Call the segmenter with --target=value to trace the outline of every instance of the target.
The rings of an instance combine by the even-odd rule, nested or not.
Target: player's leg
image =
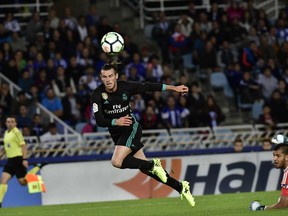
[[[130,155],[132,151],[131,149],[123,145],[116,145],[114,151],[111,161],[112,165],[115,167],[123,169],[127,168],[134,169],[140,169],[138,168],[148,169],[148,170],[152,168],[154,164],[149,161],[136,158],[131,155]]]
[[[195,206],[195,203],[194,198],[191,193],[190,191],[190,187],[189,182],[185,181],[180,182],[169,175],[167,171],[165,169],[165,171],[167,178],[167,182],[165,183],[156,175],[149,171],[144,169],[140,169],[141,172],[151,177],[160,182],[162,182],[167,185],[179,192],[180,195],[182,200],[184,196],[186,198],[188,202],[191,206]],[[135,153],[134,156],[134,157],[139,158],[144,160],[148,160],[147,159],[142,149],[141,149]]]
[[[1,177],[0,192],[0,207],[2,207],[2,203],[5,195],[8,189],[8,183],[9,181],[12,177],[12,175],[4,171],[3,172]]]

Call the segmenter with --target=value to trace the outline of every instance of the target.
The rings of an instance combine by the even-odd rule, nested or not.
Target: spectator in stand
[[[243,152],[244,148],[244,144],[242,139],[240,138],[236,138],[233,143],[233,151],[234,153],[238,153]]]
[[[36,46],[38,51],[43,51],[45,49],[46,45],[45,36],[43,32],[38,32],[37,35],[35,43],[35,47]]]
[[[36,113],[33,115],[32,130],[32,134],[33,136],[37,136],[38,138],[42,135],[44,134],[44,128],[42,123],[42,119],[40,115]]]
[[[150,57],[150,61],[149,62],[148,67],[151,67],[152,69],[152,73],[154,78],[155,77],[158,83],[159,82],[160,82],[164,73],[163,71],[162,64],[161,66],[159,56],[155,55],[154,55]]]
[[[190,119],[189,126],[192,127],[200,127],[202,118],[201,120],[202,115],[205,105],[205,100],[204,96],[201,92],[201,88],[200,90],[199,85],[197,82],[193,82],[191,85],[188,97],[187,106],[190,112],[189,121]]]
[[[28,93],[31,87],[34,83],[34,81],[32,77],[31,78],[28,70],[23,70],[17,84],[18,84],[18,85],[23,91]]]
[[[71,57],[76,55],[77,38],[75,37],[75,33],[69,29],[65,33],[64,45],[65,44],[63,47],[63,58],[65,59],[69,59]]]
[[[218,50],[220,46],[223,42],[223,40],[225,37],[221,31],[221,29],[219,25],[219,22],[217,21],[213,21],[212,24],[212,29],[208,35],[208,39],[209,37],[211,41],[214,37],[216,41],[215,46],[217,49]]]
[[[145,64],[142,62],[141,57],[139,53],[134,53],[133,57],[133,61],[130,63],[126,65],[125,69],[125,73],[127,77],[129,77],[130,69],[131,68],[133,67],[136,68],[137,72],[137,75],[142,76],[140,77],[145,78],[146,75],[146,71]]]
[[[84,48],[87,48],[89,51],[90,55],[92,59],[97,59],[100,52],[101,51],[97,49],[99,48],[95,46],[94,45],[92,42],[91,38],[88,36],[87,35],[84,39],[83,44],[84,44]]]
[[[0,45],[1,45],[6,42],[10,42],[11,40],[11,33],[6,31],[5,31],[3,23],[0,23]]]
[[[261,85],[262,93],[262,94],[267,102],[270,100],[272,93],[276,88],[277,90],[278,85],[278,81],[277,80],[273,75],[271,71],[270,67],[266,67],[263,72],[263,74],[260,74],[258,80],[259,85]]]
[[[239,19],[235,18],[232,21],[232,23],[227,33],[228,33],[229,39],[230,45],[231,43],[231,48],[235,50],[237,53],[238,49],[242,48],[243,44],[243,40],[244,40],[247,34],[247,33],[244,28],[240,26],[240,24]]]
[[[274,147],[272,143],[270,138],[266,138],[262,140],[261,145],[261,150],[264,151],[272,151]]]
[[[21,28],[19,23],[15,18],[14,20],[13,13],[9,12],[5,15],[4,26],[5,30],[12,32],[20,32],[21,30]]]
[[[174,62],[174,68],[175,70],[179,70],[180,69],[181,55],[185,53],[187,50],[188,38],[182,33],[181,29],[181,25],[179,23],[175,25],[174,30],[169,39],[169,45],[168,43],[170,54],[171,52],[172,59],[173,64]]]
[[[62,119],[68,124],[72,126],[74,126],[81,120],[81,113],[85,112],[84,111],[84,108],[82,103],[73,90],[70,86],[67,86],[65,90],[65,96],[63,97],[61,101],[63,106],[63,114]]]
[[[88,29],[87,29],[85,16],[80,16],[78,19],[77,30],[81,41],[84,41],[84,38],[88,36]]]
[[[9,85],[8,83],[2,82],[0,85],[0,106],[2,109],[2,113],[4,116],[10,114],[11,112],[11,105],[13,100],[11,94],[10,95]]]
[[[185,97],[178,97],[178,103],[181,111],[181,115],[182,127],[187,128],[189,127],[190,119],[189,120],[190,116],[190,112],[188,108],[187,109],[188,104],[187,104],[188,99]]]
[[[262,124],[266,126],[265,131],[270,132],[274,130],[277,124],[277,121],[274,115],[274,113],[272,113],[271,108],[268,104],[264,104],[263,109],[263,113],[259,116],[258,123],[258,124]]]
[[[208,17],[206,13],[205,12],[201,12],[199,16],[199,20],[200,30],[204,32],[209,33],[212,29],[212,24],[208,19]]]
[[[14,52],[14,56],[18,71],[22,71],[27,68],[26,67],[27,62],[24,56],[23,57],[23,52],[20,50],[16,50],[18,51]]]
[[[80,77],[78,85],[80,85],[84,86],[84,88],[90,92],[96,88],[97,88],[99,84],[99,80],[95,77],[94,76],[94,71],[93,66],[92,68],[91,66],[86,68],[85,73],[84,75]]]
[[[134,53],[139,53],[139,48],[137,44],[133,42],[133,41],[130,35],[126,34],[124,35],[123,36],[125,45],[124,48],[124,53],[125,51],[128,55],[129,61],[132,61],[132,56],[133,58]]]
[[[56,10],[54,9],[50,9],[48,13],[48,20],[50,20],[50,27],[53,29],[57,29],[59,26],[59,22],[60,20],[56,13]]]
[[[65,7],[64,11],[64,15],[65,25],[66,27],[73,31],[76,30],[77,26],[77,20],[73,15],[71,11],[71,8],[69,7]]]
[[[52,87],[54,91],[56,96],[60,98],[62,98],[66,95],[66,91],[67,87],[69,87],[73,90],[72,91],[74,95],[76,93],[76,89],[74,81],[70,76],[65,76],[65,70],[62,66],[58,66],[57,71],[56,78],[51,81]]]
[[[46,94],[44,98],[42,99],[41,104],[46,108],[53,113],[58,117],[62,117],[63,113],[63,107],[60,99],[55,94],[52,88],[48,88],[46,91]]]
[[[44,24],[43,28],[41,32],[43,33],[44,40],[45,42],[45,47],[47,43],[47,42],[51,40],[52,39],[53,31],[54,30],[51,26],[51,22],[50,19],[46,19],[44,22]]]
[[[96,26],[90,26],[88,30],[88,34],[91,40],[91,42],[93,46],[96,51],[97,55],[98,54],[102,52],[100,45],[101,40],[100,42],[99,40],[97,27],[96,29]]]
[[[6,76],[9,79],[15,84],[17,84],[20,77],[20,72],[17,67],[16,62],[14,58],[13,58],[9,60],[7,67],[6,66],[2,72],[2,74]]]
[[[50,122],[48,128],[49,128],[47,132],[40,136],[40,141],[44,143],[48,143],[59,142],[63,141],[63,139],[60,133],[58,132],[56,123],[52,122]]]
[[[4,44],[3,42],[3,47],[2,47],[4,58],[7,62],[8,61],[12,59],[13,57],[13,53],[12,48],[10,44],[11,43],[6,42]]]
[[[113,29],[110,24],[109,21],[109,20],[108,16],[103,16],[100,18],[100,22],[97,28],[98,30],[98,41],[101,41],[102,37],[107,33],[113,31]]]
[[[278,83],[278,87],[277,89],[279,92],[281,96],[281,98],[283,98],[287,105],[288,101],[288,89],[287,82],[282,78],[280,79],[279,79]]]
[[[237,0],[231,0],[229,5],[226,11],[227,15],[229,21],[232,22],[235,18],[239,20],[241,20],[243,18],[244,10],[243,8]]]
[[[240,80],[239,99],[239,105],[241,109],[243,116],[243,122],[245,123],[250,122],[251,118],[250,117],[250,112],[255,99],[259,94],[260,90],[260,86],[259,85],[252,77],[250,72],[249,71],[245,71],[244,70],[242,79]]]
[[[209,11],[208,12],[208,20],[211,22],[215,21],[219,22],[223,13],[223,12],[219,7],[217,2],[215,1],[214,1],[211,6],[211,10]]]
[[[288,41],[285,41],[281,47],[279,52],[278,54],[278,58],[277,58],[279,62],[280,67],[285,68],[287,68],[288,66]]]
[[[242,64],[245,70],[251,70],[256,66],[259,56],[259,51],[257,46],[255,42],[250,40],[249,47],[245,47],[243,51],[242,58]]]
[[[253,25],[253,17],[251,15],[250,11],[246,10],[245,9],[243,17],[240,21],[239,25],[247,31],[245,32],[249,32],[250,29]]]
[[[20,91],[17,93],[17,97],[15,97],[10,105],[11,114],[18,114],[20,109],[20,106],[30,107],[32,103],[31,99],[28,99],[28,98],[25,92],[24,91]]]
[[[244,43],[243,43],[245,46],[250,44],[249,43],[250,41],[254,41],[258,47],[260,44],[260,39],[258,35],[257,36],[257,31],[255,27],[253,26],[249,29],[248,34],[245,38],[242,39],[244,39]]]
[[[285,42],[287,42],[288,40],[288,27],[285,23],[285,20],[281,19],[278,19],[276,27],[277,32],[276,35],[277,38],[280,46]]]
[[[217,65],[221,67],[223,69],[221,70],[227,71],[228,68],[232,68],[231,67],[237,60],[237,55],[231,50],[229,42],[226,40],[224,40],[222,44],[222,46],[217,53]]]
[[[33,63],[33,68],[36,73],[40,70],[40,69],[48,67],[47,66],[47,64],[45,60],[42,52],[38,52],[35,59]]]
[[[71,56],[69,62],[69,64],[66,70],[65,71],[65,76],[69,76],[72,77],[73,80],[76,85],[78,83],[80,78],[83,74],[83,69],[78,63],[77,65],[77,60],[75,56]]]
[[[47,72],[45,68],[44,68],[40,69],[40,70],[36,76],[36,80],[35,83],[39,91],[41,99],[43,97],[45,93],[44,93],[48,87],[51,87],[51,82],[47,74]]]
[[[276,54],[274,49],[273,46],[268,43],[268,40],[266,35],[260,35],[260,42],[259,49],[259,53],[261,57],[262,58],[263,58],[265,62],[268,62],[269,59],[276,59]]]
[[[36,39],[36,34],[41,31],[43,27],[43,23],[40,17],[40,16],[39,12],[34,12],[30,20],[26,26],[25,37],[26,35],[26,39],[31,45]]]
[[[86,48],[82,48],[84,49],[82,50],[80,58],[78,58],[78,63],[81,67],[85,67],[92,66],[94,65],[94,61],[91,56],[88,48],[84,47]]]
[[[17,51],[18,50],[22,50],[20,51],[26,52],[27,50],[27,43],[25,39],[19,36],[19,32],[13,32],[12,34],[12,38],[10,44],[13,52]]]
[[[16,116],[17,121],[17,125],[20,129],[21,128],[26,125],[32,125],[32,119],[30,115],[28,114],[28,110],[26,106],[25,105],[21,105],[20,104],[19,109]]]
[[[206,100],[206,102],[203,109],[202,118],[202,122],[204,125],[205,126],[209,126],[212,128],[213,128],[225,121],[225,116],[222,111],[220,106],[217,103],[215,99],[212,95],[209,95]]]
[[[127,80],[137,82],[143,82],[144,80],[144,79],[140,74],[139,76],[138,68],[135,66],[133,66],[129,68],[128,77],[127,75]]]
[[[141,124],[143,129],[148,129],[146,130],[153,129],[158,129],[159,127],[159,121],[158,117],[155,112],[154,108],[150,105],[148,105],[143,113],[142,112],[141,119]]]
[[[206,75],[209,80],[210,75],[213,71],[214,69],[217,65],[217,56],[215,48],[214,48],[212,43],[209,41],[207,41],[205,45],[205,49],[199,52],[198,55],[198,59],[197,59],[199,63],[200,74],[205,75]]]
[[[89,8],[89,12],[86,16],[87,24],[88,27],[93,26],[97,26],[97,25],[99,21],[100,17],[97,13],[97,10],[95,5],[90,5]]]
[[[160,12],[159,15],[159,22],[156,23],[154,28],[153,31],[153,38],[156,40],[161,52],[161,55],[163,59],[163,63],[168,63],[170,62],[170,58],[169,54],[168,45],[171,32],[171,25],[170,21],[167,20],[164,12]]]
[[[62,53],[63,52],[57,51],[54,59],[54,64],[56,68],[60,66],[64,68],[65,69],[66,69],[68,65],[67,61],[63,58]]]
[[[176,101],[174,97],[170,95],[171,96],[168,96],[166,105],[161,111],[161,117],[165,126],[165,128],[169,129],[174,128],[181,128],[183,127],[182,116],[182,111],[183,111],[176,103]]]
[[[181,32],[185,37],[189,37],[192,31],[193,24],[194,20],[192,18],[185,14],[183,14],[179,17],[181,18],[176,22],[180,25]]]
[[[274,115],[275,119],[277,123],[286,123],[288,120],[288,114],[287,101],[285,101],[285,99],[281,97],[280,91],[276,89],[277,90],[274,90],[271,96],[270,103],[271,111]]]

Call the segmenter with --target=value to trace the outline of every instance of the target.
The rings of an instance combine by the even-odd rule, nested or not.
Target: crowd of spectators
[[[274,20],[268,18],[264,10],[253,8],[253,1],[242,2],[229,0],[226,8],[220,9],[216,0],[209,12],[194,9],[194,3],[190,3],[186,11],[175,21],[167,20],[164,11],[155,16],[153,36],[159,47],[159,53],[152,53],[148,44],[135,44],[132,36],[122,31],[120,23],[111,24],[108,16],[99,16],[95,6],[91,4],[88,14],[75,17],[69,7],[64,8],[63,14],[57,14],[55,9],[51,8],[47,17],[43,18],[35,11],[23,29],[11,12],[7,12],[5,18],[0,24],[0,71],[23,90],[12,97],[9,91],[9,84],[3,82],[0,87],[0,116],[16,114],[19,128],[31,129],[31,135],[39,136],[48,131],[35,109],[35,101],[40,103],[69,125],[75,128],[77,124],[86,122],[82,132],[93,132],[99,130],[93,117],[89,97],[90,92],[100,85],[99,72],[107,57],[100,48],[100,42],[103,35],[110,31],[115,31],[123,35],[125,43],[125,49],[119,57],[123,64],[120,70],[120,79],[141,82],[160,82],[168,84],[184,84],[189,86],[189,94],[183,98],[178,95],[158,92],[135,96],[131,104],[134,113],[145,129],[194,127],[205,126],[215,127],[225,121],[225,117],[212,92],[201,92],[201,81],[190,73],[182,73],[183,65],[181,58],[182,54],[193,53],[193,63],[199,66],[199,73],[210,74],[219,70],[225,74],[235,97],[234,109],[253,114],[254,121],[266,124],[273,128],[279,122],[286,122],[288,118],[287,106],[288,94],[287,88],[288,74],[288,35],[287,10],[281,11],[278,18]],[[32,97],[27,99],[26,93]]]

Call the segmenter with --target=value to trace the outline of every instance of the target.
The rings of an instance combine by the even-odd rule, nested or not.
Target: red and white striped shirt
[[[282,189],[281,192],[281,196],[288,196],[288,167],[286,167],[286,170],[285,168],[281,184]]]

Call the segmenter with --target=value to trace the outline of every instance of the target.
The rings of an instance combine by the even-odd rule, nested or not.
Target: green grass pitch
[[[284,210],[263,211],[252,212],[248,210],[249,202],[255,199],[264,204],[273,204],[277,201],[280,191],[274,192],[241,193],[217,195],[196,196],[196,206],[191,208],[185,200],[181,201],[180,198],[170,198],[148,199],[124,201],[103,202],[79,204],[57,205],[30,207],[4,208],[0,209],[0,215],[3,216],[177,216],[227,216],[250,215],[254,216],[259,215],[265,215],[274,216],[287,215],[288,209]]]

